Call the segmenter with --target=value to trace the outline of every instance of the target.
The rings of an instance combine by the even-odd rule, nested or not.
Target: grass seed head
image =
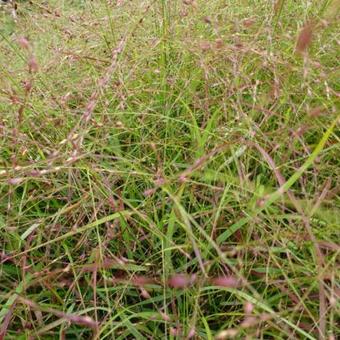
[[[296,44],[296,51],[299,53],[306,53],[308,48],[310,45],[312,41],[314,28],[314,24],[310,22],[307,22],[302,28],[298,36]]]

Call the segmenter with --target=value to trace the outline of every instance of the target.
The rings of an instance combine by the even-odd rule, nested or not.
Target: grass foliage
[[[338,244],[340,218],[339,173],[339,1],[249,0],[151,0],[139,1],[34,0],[16,2],[16,9],[8,2],[0,7],[0,339],[334,339],[339,337],[339,248]]]

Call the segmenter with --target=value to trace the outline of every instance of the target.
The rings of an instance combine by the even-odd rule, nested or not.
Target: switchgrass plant
[[[8,1],[0,9],[0,339],[336,339],[339,335],[339,244],[339,63],[339,1],[195,0],[97,1]]]

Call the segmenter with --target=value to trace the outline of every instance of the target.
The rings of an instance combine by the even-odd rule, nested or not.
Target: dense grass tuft
[[[96,1],[32,0],[0,4],[0,339],[229,339],[336,339],[339,335],[339,217],[339,66],[337,58],[339,47],[339,1],[249,0]]]

